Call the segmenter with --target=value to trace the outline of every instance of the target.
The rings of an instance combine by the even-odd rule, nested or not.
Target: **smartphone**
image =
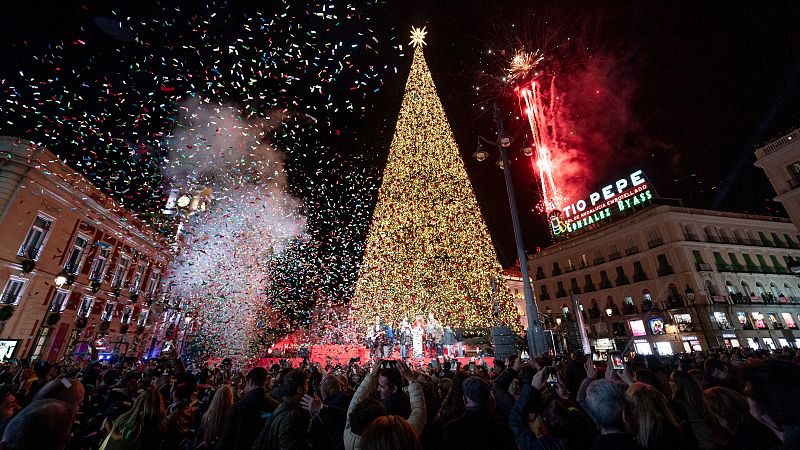
[[[620,371],[624,369],[624,360],[620,352],[610,352],[609,356],[613,371],[614,370],[618,370]]]
[[[546,382],[547,386],[553,388],[557,386],[558,384],[557,374],[556,369],[555,367],[550,367],[548,368],[547,369],[547,373]]]

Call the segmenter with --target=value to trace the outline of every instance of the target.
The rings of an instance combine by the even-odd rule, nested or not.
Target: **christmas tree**
[[[384,321],[396,321],[434,314],[442,324],[469,328],[507,325],[518,331],[521,327],[489,234],[422,51],[425,28],[413,30],[414,56],[373,217],[352,303],[353,318],[360,324],[371,323],[376,314]]]

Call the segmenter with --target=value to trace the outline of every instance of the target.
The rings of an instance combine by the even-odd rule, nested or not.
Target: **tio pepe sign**
[[[650,201],[654,195],[644,175],[642,170],[637,170],[629,175],[592,193],[586,198],[581,199],[564,207],[563,211],[552,211],[549,216],[551,231],[554,236],[565,236],[584,228],[592,228],[596,223],[620,213]]]

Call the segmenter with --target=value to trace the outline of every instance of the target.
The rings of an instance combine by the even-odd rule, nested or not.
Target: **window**
[[[130,257],[124,255],[120,255],[120,260],[114,273],[112,281],[112,288],[120,288],[124,284],[130,262]]]
[[[706,280],[705,282],[705,286],[707,291],[708,292],[710,297],[713,297],[719,295],[716,287],[710,280]]]
[[[752,296],[752,292],[747,282],[743,281],[741,282],[743,292],[747,297],[751,297]]]
[[[778,317],[777,313],[773,312],[767,312],[767,317],[769,321],[773,328],[774,329],[784,329],[783,325],[778,318]]]
[[[140,314],[137,321],[137,326],[143,327],[146,323],[149,316],[149,311],[147,310],[143,310]]]
[[[95,301],[95,297],[85,296],[82,300],[80,307],[78,311],[78,316],[86,318],[90,315],[92,307]]]
[[[116,303],[112,302],[107,302],[103,310],[103,314],[101,316],[101,321],[111,321],[113,317],[113,313],[116,306]]]
[[[726,287],[729,293],[729,294],[733,295],[738,294],[738,291],[731,281],[726,281]]]
[[[23,290],[26,283],[26,279],[11,276],[5,286],[2,295],[0,303],[10,305],[17,305],[21,299]]]
[[[58,289],[55,293],[51,302],[50,311],[59,313],[64,311],[66,307],[69,294],[69,290],[62,290]]]
[[[767,327],[765,321],[764,316],[761,312],[753,311],[755,312],[751,312],[752,319],[754,324],[757,329],[766,329]]]
[[[106,268],[111,251],[110,245],[100,243],[101,247],[98,253],[94,259],[91,266],[90,275],[90,279],[97,282],[100,282],[105,274]]]
[[[793,162],[793,163],[787,166],[787,171],[795,182],[795,186],[800,183],[800,162]]]
[[[798,329],[797,325],[796,324],[791,313],[789,313],[783,312],[785,313],[781,313],[781,315],[787,328],[792,329]]]
[[[138,265],[134,273],[133,278],[129,287],[129,291],[132,293],[137,293],[139,290],[145,269],[145,265]]]
[[[77,236],[64,266],[65,272],[75,275],[78,271],[84,254],[89,241],[87,237],[81,235]]]
[[[711,316],[712,322],[716,324],[717,329],[722,330],[732,330],[734,329],[728,320],[727,315],[723,312],[717,311]]]
[[[18,256],[28,258],[34,260],[38,260],[47,235],[52,225],[53,219],[42,215],[38,215],[18,252]]]
[[[129,324],[132,318],[133,312],[133,307],[131,306],[126,306],[123,312],[121,319],[121,323],[124,324]]]
[[[690,332],[694,331],[694,326],[693,328],[692,322],[691,315],[686,313],[682,313],[678,314],[674,314],[673,317],[674,322],[679,332]]]
[[[160,271],[154,270],[151,274],[149,278],[146,293],[147,296],[152,296],[155,292],[160,281]]]
[[[42,327],[37,338],[35,342],[34,348],[30,356],[31,361],[35,360],[40,358],[48,339],[51,331],[51,327]]]
[[[736,312],[737,319],[742,329],[748,330],[752,330],[754,328],[753,327],[750,323],[750,322],[746,313],[741,311],[737,311],[739,312]]]

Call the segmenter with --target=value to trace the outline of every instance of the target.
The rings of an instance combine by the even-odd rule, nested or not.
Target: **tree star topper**
[[[427,34],[426,27],[418,28],[412,26],[411,39],[409,44],[415,47],[422,46],[426,45],[425,38]]]

